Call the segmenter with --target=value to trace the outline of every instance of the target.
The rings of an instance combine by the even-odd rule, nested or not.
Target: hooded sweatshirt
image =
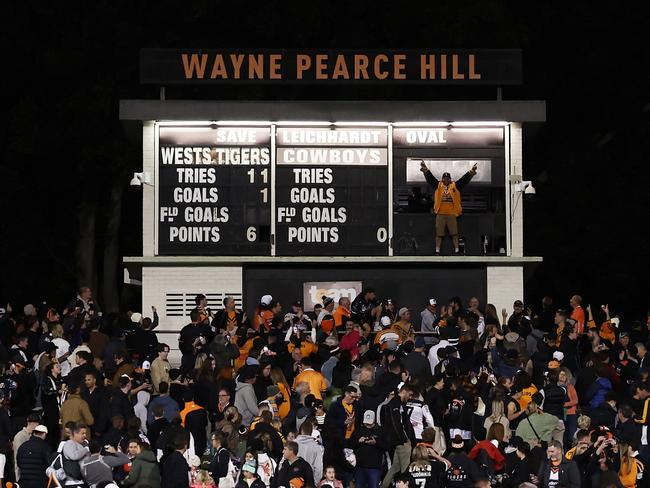
[[[128,476],[123,482],[123,486],[133,486],[134,488],[138,488],[142,486],[151,486],[153,487],[160,486],[161,481],[160,472],[154,453],[150,450],[144,450],[134,458],[131,469]]]
[[[296,442],[299,447],[298,456],[302,458],[310,464],[313,470],[314,480],[319,480],[322,478],[323,468],[323,458],[324,450],[323,446],[319,444],[313,436],[301,434],[296,437]]]
[[[237,382],[235,393],[235,406],[242,416],[242,424],[248,427],[253,419],[258,414],[258,405],[256,396],[252,384]]]
[[[141,420],[141,429],[145,435],[147,433],[147,420],[148,412],[147,407],[149,403],[150,399],[150,395],[147,391],[142,390],[137,393],[137,402],[134,408],[134,412],[136,416]]]

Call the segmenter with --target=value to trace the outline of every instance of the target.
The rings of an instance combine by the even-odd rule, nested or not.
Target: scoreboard
[[[407,164],[415,167],[415,160],[394,159],[405,167],[393,172],[392,148],[414,148],[416,157],[427,147],[446,147],[455,137],[444,129],[391,127],[388,123],[363,125],[291,123],[235,125],[207,123],[157,123],[156,168],[157,255],[342,256],[391,256],[391,216],[400,203],[392,191],[402,180],[409,185]],[[477,140],[463,132],[455,135],[464,141],[469,137],[480,147],[489,134],[503,147],[503,127],[477,133]]]

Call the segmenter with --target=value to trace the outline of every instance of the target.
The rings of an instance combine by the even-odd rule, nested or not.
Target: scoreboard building
[[[127,123],[141,124],[143,153],[142,174],[143,255],[124,257],[128,282],[142,284],[142,311],[156,305],[160,314],[159,339],[175,346],[179,329],[188,323],[194,296],[204,292],[213,311],[221,307],[223,297],[231,295],[251,313],[263,294],[270,294],[287,308],[296,300],[303,301],[307,311],[325,295],[352,298],[368,285],[385,297],[418,313],[432,296],[442,304],[455,294],[511,310],[513,301],[523,297],[524,267],[542,259],[523,255],[522,129],[525,123],[545,121],[545,103],[540,101],[232,101],[123,100],[119,116]],[[432,189],[419,169],[423,161],[438,180],[447,171],[455,181],[476,165],[477,175],[461,190],[463,213],[458,220],[461,254],[456,256],[448,235],[444,240],[440,255],[435,255],[435,216],[432,212]]]

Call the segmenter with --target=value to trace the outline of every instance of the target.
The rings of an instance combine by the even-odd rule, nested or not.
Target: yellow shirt
[[[310,368],[308,368],[295,377],[293,385],[294,391],[297,385],[302,382],[306,382],[309,386],[310,392],[312,394],[318,399],[322,400],[322,392],[326,391],[327,387],[326,381],[322,374]]]
[[[350,422],[346,427],[345,438],[346,440],[350,439],[355,429],[354,422]],[[342,405],[348,416],[352,415],[354,413],[353,406],[352,404],[347,404],[343,400]]]

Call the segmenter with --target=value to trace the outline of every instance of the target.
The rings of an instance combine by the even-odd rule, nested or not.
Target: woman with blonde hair
[[[565,425],[565,429],[564,445],[568,447],[572,444],[572,440],[577,428],[577,406],[579,401],[576,389],[575,389],[573,376],[570,370],[566,367],[562,367],[559,372],[558,381],[558,385],[562,387],[566,390],[568,401],[564,403],[565,413],[565,417],[564,421]]]
[[[509,421],[504,411],[504,402],[501,400],[494,399],[491,404],[492,410],[491,415],[486,418],[484,422],[484,427],[486,431],[489,431],[492,425],[497,423],[501,424],[504,428],[504,441],[508,441],[511,437],[511,433]]]
[[[637,480],[643,478],[644,464],[635,457],[635,453],[631,446],[624,441],[618,441],[618,447],[619,459],[620,459],[618,475],[621,485],[625,488],[637,488]]]
[[[441,476],[451,465],[449,461],[439,455],[434,459],[430,459],[429,452],[426,446],[418,445],[413,450],[411,458],[411,463],[408,468],[409,475],[412,476],[416,483],[416,486],[438,486],[437,481]]]

